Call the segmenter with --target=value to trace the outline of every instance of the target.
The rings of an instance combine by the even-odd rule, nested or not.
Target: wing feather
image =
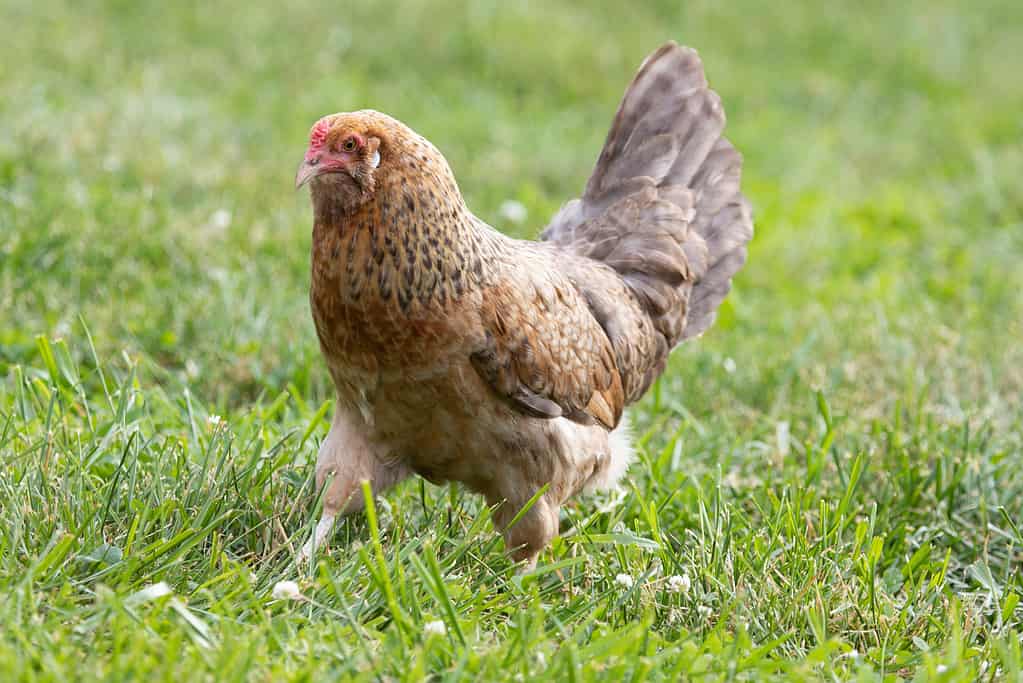
[[[470,356],[471,363],[481,378],[510,404],[525,415],[549,419],[564,417],[580,423],[598,422],[611,430],[618,424],[626,400],[611,340],[592,313],[585,298],[553,260],[533,255],[507,279],[490,288],[483,298],[481,321],[484,332],[482,344]]]

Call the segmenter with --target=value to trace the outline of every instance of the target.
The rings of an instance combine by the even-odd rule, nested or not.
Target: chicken
[[[322,519],[302,552],[305,557],[326,539],[337,517],[363,507],[362,480],[370,481],[375,495],[415,473],[433,482],[458,481],[487,498],[512,557],[527,571],[558,531],[560,506],[578,492],[613,486],[629,465],[632,452],[622,409],[639,399],[663,370],[673,347],[706,331],[744,260],[752,231],[750,208],[739,189],[741,157],[722,135],[725,119],[719,97],[708,88],[697,53],[669,42],[647,58],[626,93],[582,197],[566,203],[535,242],[512,239],[491,228],[468,209],[446,160],[430,142],[390,116],[369,110],[325,116],[313,126],[295,186],[310,185],[314,215],[310,301],[318,339],[338,396],[332,426],[319,451],[315,481],[325,489]],[[514,518],[541,491],[531,507],[513,524]]]

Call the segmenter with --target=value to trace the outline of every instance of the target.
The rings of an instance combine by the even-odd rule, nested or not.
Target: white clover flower
[[[516,200],[505,200],[500,206],[498,210],[501,217],[510,222],[517,224],[523,223],[528,218],[528,211],[525,205]]]
[[[229,227],[232,219],[232,214],[229,210],[221,208],[215,211],[210,218],[210,224],[215,230],[222,231]]]
[[[734,360],[730,357],[726,357],[723,361],[722,365],[727,374],[733,374],[736,370],[736,364]]]
[[[279,600],[305,600],[301,592],[297,583],[293,581],[280,581],[275,584],[272,590],[272,598]]]
[[[711,607],[707,605],[697,605],[697,611],[700,616],[704,618],[710,617],[713,611]]]
[[[537,651],[534,655],[535,660],[539,668],[545,668],[547,664],[546,655],[541,651]]]
[[[936,668],[936,673],[941,674],[945,673],[949,670],[948,669],[947,665],[943,664],[938,664]]]
[[[674,575],[668,578],[668,588],[669,592],[674,593],[687,594],[691,587],[691,581],[689,575]]]
[[[634,580],[632,576],[628,574],[622,573],[618,573],[615,578],[615,582],[621,586],[626,589],[631,589],[634,584]]]
[[[126,604],[135,605],[152,601],[173,594],[173,591],[167,583],[162,581],[158,583],[150,585],[128,596],[125,601]]]
[[[442,636],[446,635],[447,631],[445,623],[440,620],[433,620],[424,624],[423,629],[424,635],[429,636],[435,635]]]

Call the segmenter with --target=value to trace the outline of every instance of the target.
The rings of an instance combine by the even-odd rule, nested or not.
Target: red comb
[[[310,148],[318,148],[323,145],[330,129],[331,120],[330,117],[324,117],[315,123],[310,132]]]

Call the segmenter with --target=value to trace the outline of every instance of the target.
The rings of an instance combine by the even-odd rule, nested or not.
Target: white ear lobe
[[[375,151],[370,161],[370,164],[374,169],[378,167],[380,162],[380,155],[379,151]]]

